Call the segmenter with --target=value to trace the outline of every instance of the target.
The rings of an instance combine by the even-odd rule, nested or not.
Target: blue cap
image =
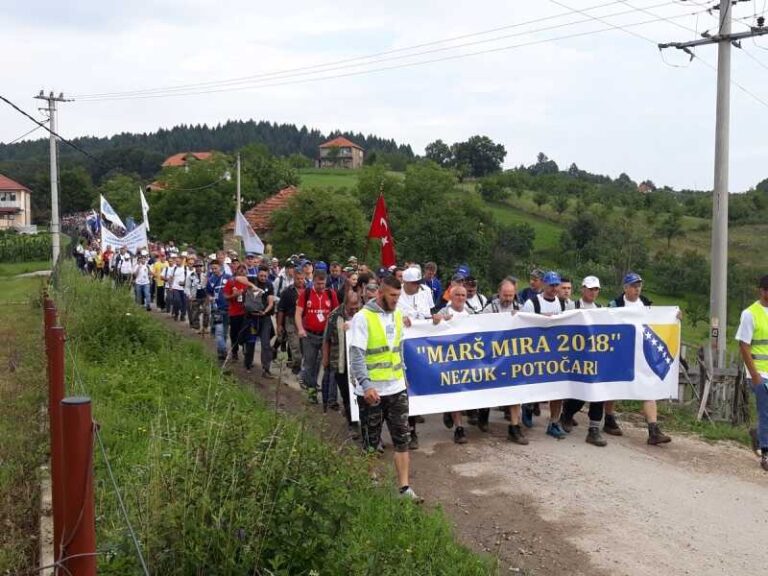
[[[329,270],[327,264],[323,261],[318,261],[314,263],[314,268],[317,270],[321,270],[325,271]]]
[[[557,272],[553,271],[549,271],[544,274],[543,279],[543,283],[547,285],[557,285],[561,284],[561,277]]]
[[[377,275],[379,278],[383,278],[388,275],[388,271],[387,268],[383,267],[380,267],[378,270]]]
[[[624,285],[637,283],[643,281],[640,275],[634,272],[630,272],[625,275],[623,282]]]
[[[455,271],[455,275],[460,275],[464,277],[466,277],[470,275],[470,269],[468,265],[466,264],[462,264],[457,267]]]

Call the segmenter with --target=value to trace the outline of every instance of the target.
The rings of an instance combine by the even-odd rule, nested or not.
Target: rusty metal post
[[[46,353],[48,353],[49,347],[49,336],[50,329],[57,324],[57,313],[55,303],[52,299],[46,296],[44,299],[43,312],[44,310],[44,340]]]
[[[57,562],[60,558],[60,548],[64,519],[63,450],[61,415],[61,402],[65,394],[65,331],[63,327],[54,326],[49,329],[48,344],[49,420],[51,475],[54,536],[54,558]]]
[[[64,473],[64,526],[61,553],[61,560],[66,572],[80,576],[96,576],[96,555],[95,519],[93,476],[93,451],[94,441],[90,397],[68,397],[61,400],[63,433]]]

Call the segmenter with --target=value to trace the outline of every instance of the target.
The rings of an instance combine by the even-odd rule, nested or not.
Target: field
[[[299,172],[301,179],[300,188],[320,187],[347,188],[354,188],[357,184],[358,172],[354,170],[342,169],[301,169]]]
[[[0,277],[5,277],[45,270],[49,270],[51,267],[51,262],[48,260],[34,260],[36,261],[7,263],[0,263]]]
[[[14,279],[0,278],[0,362],[3,367],[0,374],[0,527],[0,575],[21,573],[35,565],[37,553],[37,520],[39,513],[38,467],[44,460],[45,437],[40,426],[40,411],[45,399],[45,379],[44,375],[41,330],[41,311],[37,302],[42,282],[37,278]]]

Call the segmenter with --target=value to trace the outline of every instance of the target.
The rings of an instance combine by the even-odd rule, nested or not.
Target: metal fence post
[[[64,397],[65,379],[65,331],[63,327],[54,326],[49,329],[48,367],[49,387],[49,422],[51,469],[52,498],[54,536],[54,558],[57,562],[61,556],[60,546],[62,537],[64,506],[63,465],[63,446],[61,416],[61,401]]]

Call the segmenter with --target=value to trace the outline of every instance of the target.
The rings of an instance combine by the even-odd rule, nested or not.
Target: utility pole
[[[718,43],[718,53],[714,181],[713,198],[713,213],[711,243],[711,265],[710,320],[713,367],[725,368],[727,316],[727,280],[728,232],[729,171],[731,56],[731,45],[741,48],[740,39],[768,34],[768,29],[761,26],[752,28],[747,32],[732,34],[731,30],[733,6],[741,0],[719,0],[719,22],[718,33],[714,35],[705,32],[702,39],[689,42],[679,42],[659,44],[659,49],[676,48],[685,51],[693,58],[694,54],[690,49],[698,46]]]
[[[240,212],[241,210],[241,158],[238,152],[236,163],[236,177],[237,211]]]
[[[47,97],[42,90],[35,98],[48,101],[48,106],[46,109],[49,115],[50,143],[50,170],[51,192],[51,225],[50,229],[52,236],[52,253],[53,267],[57,263],[60,252],[60,224],[58,190],[58,168],[56,135],[57,130],[56,119],[56,102],[68,102],[72,99],[65,99],[62,93],[55,97],[52,90]]]

